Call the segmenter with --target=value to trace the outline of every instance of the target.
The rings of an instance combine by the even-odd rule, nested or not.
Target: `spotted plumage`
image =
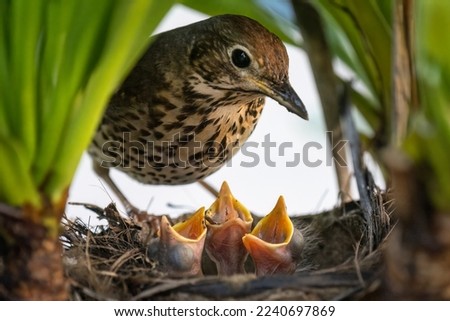
[[[273,98],[289,110],[307,120],[307,113],[301,101],[288,82],[288,58],[286,50],[280,39],[253,20],[246,17],[233,15],[222,15],[157,35],[148,49],[111,100],[89,150],[98,173],[105,177],[108,173],[108,168],[117,168],[141,182],[149,184],[183,184],[197,181],[215,172],[235,154],[253,131],[263,108],[265,95]]]

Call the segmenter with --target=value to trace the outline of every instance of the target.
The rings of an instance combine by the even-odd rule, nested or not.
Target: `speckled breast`
[[[179,108],[172,110],[163,103],[150,106],[143,104],[136,104],[131,108],[112,108],[108,109],[88,151],[94,159],[103,167],[118,169],[146,184],[185,184],[197,181],[215,172],[227,162],[237,152],[253,131],[264,105],[264,98],[257,98],[249,103],[242,105],[223,106],[201,112]]]

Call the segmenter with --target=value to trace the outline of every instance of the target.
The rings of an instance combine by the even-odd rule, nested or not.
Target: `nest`
[[[305,216],[291,217],[295,227],[303,233],[305,244],[302,255],[294,274],[257,277],[252,273],[218,277],[205,259],[202,265],[204,277],[175,278],[159,271],[157,260],[148,258],[147,251],[149,241],[156,231],[152,219],[135,221],[121,217],[113,203],[104,209],[94,206],[87,206],[107,221],[107,225],[91,229],[79,220],[72,221],[66,220],[63,241],[65,247],[64,258],[66,275],[71,282],[71,296],[75,300],[237,300],[334,300],[370,298],[370,294],[380,285],[383,272],[382,247],[393,225],[390,221],[392,202],[375,184],[362,156],[363,152],[352,116],[349,100],[351,84],[347,83],[340,97],[340,117],[344,124],[344,137],[350,141],[352,164],[360,201],[347,203],[325,212]],[[253,225],[262,218],[254,216]]]
[[[376,289],[383,267],[380,253],[383,242],[390,230],[389,208],[391,203],[385,200],[385,195],[375,188],[371,196],[371,221],[367,221],[363,206],[358,202],[351,202],[322,213],[312,215],[292,217],[293,224],[303,232],[306,242],[302,257],[295,274],[257,277],[253,274],[242,274],[226,277],[207,274],[201,277],[183,278],[169,277],[156,268],[158,263],[146,256],[149,238],[155,231],[151,221],[137,222],[121,216],[113,203],[103,209],[90,205],[86,205],[108,224],[91,229],[81,220],[65,220],[62,240],[65,248],[64,257],[65,270],[71,284],[71,299],[76,300],[278,300],[327,300],[360,299]],[[255,217],[255,221],[261,218]]]

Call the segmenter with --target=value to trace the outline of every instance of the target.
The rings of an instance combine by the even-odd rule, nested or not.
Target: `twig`
[[[131,301],[138,300],[147,299],[159,293],[165,292],[171,290],[176,289],[184,285],[190,285],[195,284],[195,280],[200,280],[198,279],[182,279],[180,280],[173,280],[167,281],[151,288],[145,290],[139,293],[130,299],[133,300]]]
[[[350,149],[356,182],[360,198],[360,204],[367,226],[368,247],[371,252],[374,248],[374,236],[373,234],[374,230],[372,217],[373,213],[373,209],[370,195],[369,194],[369,185],[367,181],[367,169],[362,158],[362,153],[359,136],[351,114],[350,101],[350,95],[351,83],[349,82],[345,84],[339,100],[342,120],[344,132],[344,136],[348,139],[350,145]]]
[[[93,204],[78,202],[68,202],[69,205],[82,206],[89,210],[93,211],[96,214],[100,217],[102,218],[105,216],[104,213],[104,208],[98,206]]]
[[[358,242],[356,242],[355,254],[353,262],[354,263],[355,271],[360,282],[361,286],[361,287],[365,287],[365,282],[362,276],[359,256],[361,240]]]

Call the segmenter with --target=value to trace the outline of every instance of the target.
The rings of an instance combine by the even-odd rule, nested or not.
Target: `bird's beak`
[[[243,241],[245,247],[249,253],[255,265],[255,271],[258,276],[278,274],[290,274],[295,271],[303,246],[304,242],[302,234],[295,228],[287,213],[284,199],[281,195],[273,210],[266,216],[260,220],[251,233],[244,236]]]
[[[205,209],[203,206],[187,220],[176,224],[172,227],[165,215],[161,219],[161,226],[159,239],[155,244],[151,244],[152,248],[148,250],[158,257],[160,265],[160,270],[174,276],[180,277],[183,276],[197,276],[202,275],[201,264],[202,255],[206,234],[206,227],[204,221]]]
[[[221,188],[217,199],[206,212],[207,235],[205,245],[206,252],[212,261],[215,262],[219,275],[230,275],[238,273],[244,273],[244,264],[248,254],[242,242],[242,238],[245,234],[250,232],[253,219],[249,211],[238,201],[233,197],[228,185],[225,181]]]
[[[297,115],[306,120],[309,119],[307,110],[302,101],[297,94],[288,81],[287,80],[281,84],[273,84],[269,85],[263,82],[260,82],[257,84],[260,89],[262,93],[273,99],[283,106],[287,108],[287,110]]]

